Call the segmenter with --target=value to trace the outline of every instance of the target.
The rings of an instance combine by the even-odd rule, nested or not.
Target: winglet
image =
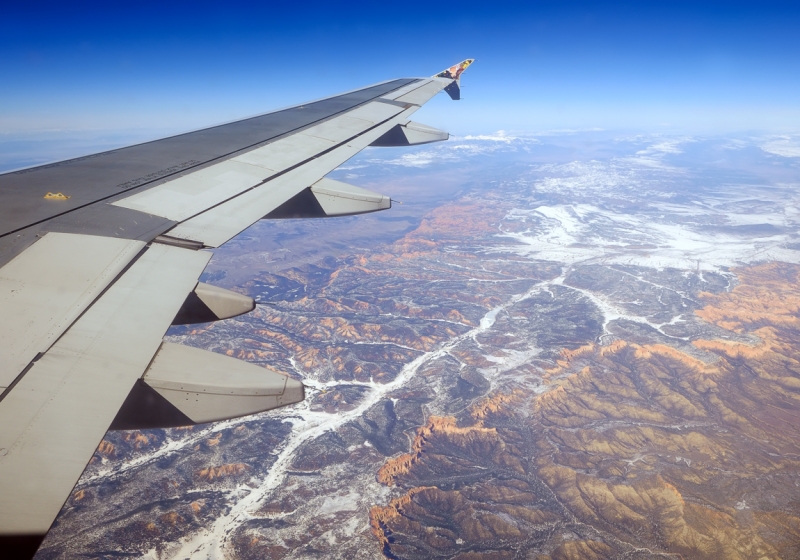
[[[435,75],[434,77],[448,78],[453,79],[458,81],[461,75],[474,61],[474,59],[467,59],[442,71]]]
[[[443,89],[450,95],[451,99],[456,100],[460,100],[460,76],[474,61],[474,59],[467,59],[459,63],[452,66],[435,75],[434,77],[453,79],[454,81]]]

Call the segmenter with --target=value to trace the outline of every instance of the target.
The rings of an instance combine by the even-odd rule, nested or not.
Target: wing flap
[[[117,201],[114,205],[163,217],[178,222],[182,221],[222,201],[232,197],[258,184],[274,173],[270,170],[233,160],[229,160],[168,182],[160,186]]]
[[[309,187],[381,136],[399,122],[405,122],[408,116],[416,110],[416,105],[404,110],[389,120],[368,130],[364,133],[342,145],[245,193],[178,225],[168,232],[171,237],[201,242],[208,247],[218,247],[296,195],[304,189]]]
[[[313,157],[318,154],[335,146],[333,141],[303,134],[295,134],[238,156],[234,160],[268,169],[276,173],[286,169],[300,162]]]
[[[210,253],[154,244],[130,268],[29,370],[0,403],[0,511],[0,534],[42,534],[48,529],[134,384],[147,368],[173,318],[210,258]]]
[[[44,236],[0,270],[0,356],[0,390],[9,386],[38,353],[44,352],[99,295],[143,248],[145,242],[95,236],[50,232]]]
[[[400,107],[384,103],[372,102],[344,114],[308,128],[299,133],[232,159],[183,176],[148,190],[116,201],[113,205],[135,210],[181,222],[249,190],[276,174],[303,162],[375,127],[377,122],[382,122],[393,117],[404,110]]]

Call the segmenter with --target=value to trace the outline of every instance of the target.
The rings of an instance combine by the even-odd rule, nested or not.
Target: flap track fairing
[[[255,301],[250,297],[228,290],[200,282],[188,296],[172,323],[174,325],[179,325],[211,322],[234,317],[250,312],[255,308]]]
[[[134,387],[110,429],[135,429],[175,427],[230,419],[266,411],[302,401],[305,397],[304,387],[300,382],[280,373],[224,355],[188,346],[164,342],[144,375]]]
[[[300,382],[273,370],[252,364],[224,355],[188,346],[164,342],[143,378],[145,382],[195,423],[202,423],[229,419],[265,411],[302,401],[304,397],[304,387]]]
[[[380,147],[393,147],[418,145],[447,140],[449,139],[449,133],[429,126],[410,121],[403,124],[398,124],[372,143],[371,146]]]
[[[327,178],[323,178],[265,216],[264,219],[310,218],[346,216],[373,212],[391,208],[391,199],[387,196],[345,183]]]

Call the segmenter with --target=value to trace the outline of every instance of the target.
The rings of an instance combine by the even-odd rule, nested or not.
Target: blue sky
[[[92,4],[80,3],[54,5],[32,2],[4,8],[0,27],[0,130],[7,135],[100,131],[146,136],[195,128],[310,100],[394,77],[428,75],[468,56],[478,60],[464,77],[464,100],[455,104],[442,94],[419,113],[419,120],[460,135],[505,130],[527,132],[567,128],[618,128],[654,131],[718,133],[747,130],[795,132],[800,126],[800,2],[637,2],[633,3],[507,2],[425,2],[409,1],[362,4],[327,2],[224,2]]]

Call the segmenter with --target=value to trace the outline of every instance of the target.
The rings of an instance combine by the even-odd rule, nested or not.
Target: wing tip
[[[474,63],[475,59],[469,58],[463,61],[452,66],[440,72],[433,76],[434,77],[447,78],[457,80],[459,80],[462,73],[473,63]]]
[[[469,58],[440,72],[432,77],[439,78],[444,78],[454,80],[443,90],[454,100],[460,100],[460,75],[476,60]]]

